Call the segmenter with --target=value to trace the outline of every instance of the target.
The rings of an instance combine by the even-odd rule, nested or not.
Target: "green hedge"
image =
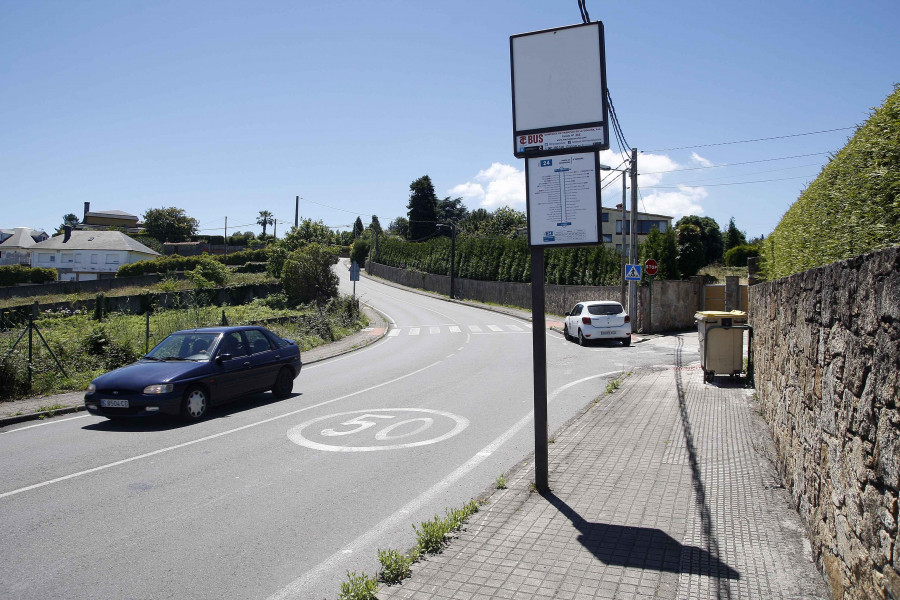
[[[8,265],[4,266],[0,266],[0,286],[10,286],[22,283],[42,283],[56,281],[58,277],[56,269],[52,268],[43,268],[37,267],[33,268],[20,265]]]
[[[252,262],[265,262],[268,257],[268,251],[264,249],[243,251],[225,255],[214,255],[205,254],[194,256],[185,256],[175,255],[137,262],[120,266],[115,277],[123,277],[138,276],[150,273],[161,274],[195,269],[204,257],[211,257],[227,265],[245,265]]]
[[[897,86],[881,107],[877,108],[844,147],[834,157],[791,207],[764,243],[762,251],[764,276],[771,280],[885,247],[900,244],[900,86]]]
[[[530,251],[525,238],[479,238],[460,236],[456,242],[456,277],[492,281],[531,282]],[[546,283],[565,285],[617,285],[620,277],[620,255],[613,249],[603,246],[574,248],[551,248],[545,250]],[[393,238],[379,240],[378,263],[394,267],[407,268],[440,275],[449,275],[451,241],[447,238],[437,238],[424,242],[408,242]]]

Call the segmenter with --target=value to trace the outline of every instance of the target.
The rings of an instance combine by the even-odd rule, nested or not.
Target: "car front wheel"
[[[565,341],[571,341],[571,337],[568,332],[567,325],[564,325],[563,333]]]
[[[272,389],[273,395],[277,398],[286,398],[292,392],[293,386],[293,377],[291,371],[285,367],[280,370],[276,379],[276,381]]]
[[[209,403],[208,395],[202,387],[198,386],[194,386],[186,390],[182,406],[182,416],[187,420],[194,421],[202,419],[206,414]]]

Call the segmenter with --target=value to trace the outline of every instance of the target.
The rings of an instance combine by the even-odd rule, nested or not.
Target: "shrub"
[[[0,286],[12,286],[17,284],[30,283],[42,283],[56,281],[58,277],[56,269],[52,268],[43,268],[37,267],[33,268],[20,265],[6,265],[0,267]]]
[[[740,245],[732,248],[725,253],[725,265],[731,267],[746,267],[748,263],[748,258],[759,256],[759,248],[749,245]]]
[[[339,279],[330,267],[337,262],[337,253],[331,248],[316,243],[312,243],[290,254],[284,265],[282,272],[282,282],[284,290],[291,302],[296,304],[314,302],[320,305],[337,296]]]
[[[348,581],[341,584],[338,600],[377,600],[376,594],[378,587],[377,581],[373,578],[368,576],[364,573],[357,574],[356,572],[347,572]]]
[[[350,252],[350,259],[358,264],[362,268],[364,268],[366,260],[369,254],[370,248],[370,242],[366,239],[358,239],[353,242]]]
[[[225,285],[230,275],[228,268],[219,261],[207,256],[203,256],[193,270],[186,271],[185,274],[192,282],[196,288],[204,288]]]
[[[118,368],[136,361],[140,355],[131,346],[125,343],[116,343],[101,324],[92,328],[81,340],[81,347],[85,354],[99,358],[104,368],[109,370]]]
[[[0,398],[5,399],[21,397],[27,394],[30,390],[27,376],[28,372],[28,367],[23,357],[18,352],[14,352],[5,358],[0,355]]]
[[[388,584],[395,584],[410,576],[413,559],[395,550],[384,550],[378,549],[378,555],[379,561],[382,567],[380,577],[382,581]]]

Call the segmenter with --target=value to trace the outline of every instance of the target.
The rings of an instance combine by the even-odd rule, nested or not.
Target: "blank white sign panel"
[[[587,25],[523,35],[512,38],[514,114],[516,132],[604,121],[603,107],[602,62],[600,47],[600,23],[592,23]]]

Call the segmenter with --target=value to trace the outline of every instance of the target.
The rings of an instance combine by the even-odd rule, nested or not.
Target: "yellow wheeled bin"
[[[695,318],[698,328],[701,363],[705,382],[711,382],[715,375],[728,375],[732,377],[740,376],[743,372],[743,331],[750,328],[747,324],[747,313],[742,311],[700,311],[695,314]]]

